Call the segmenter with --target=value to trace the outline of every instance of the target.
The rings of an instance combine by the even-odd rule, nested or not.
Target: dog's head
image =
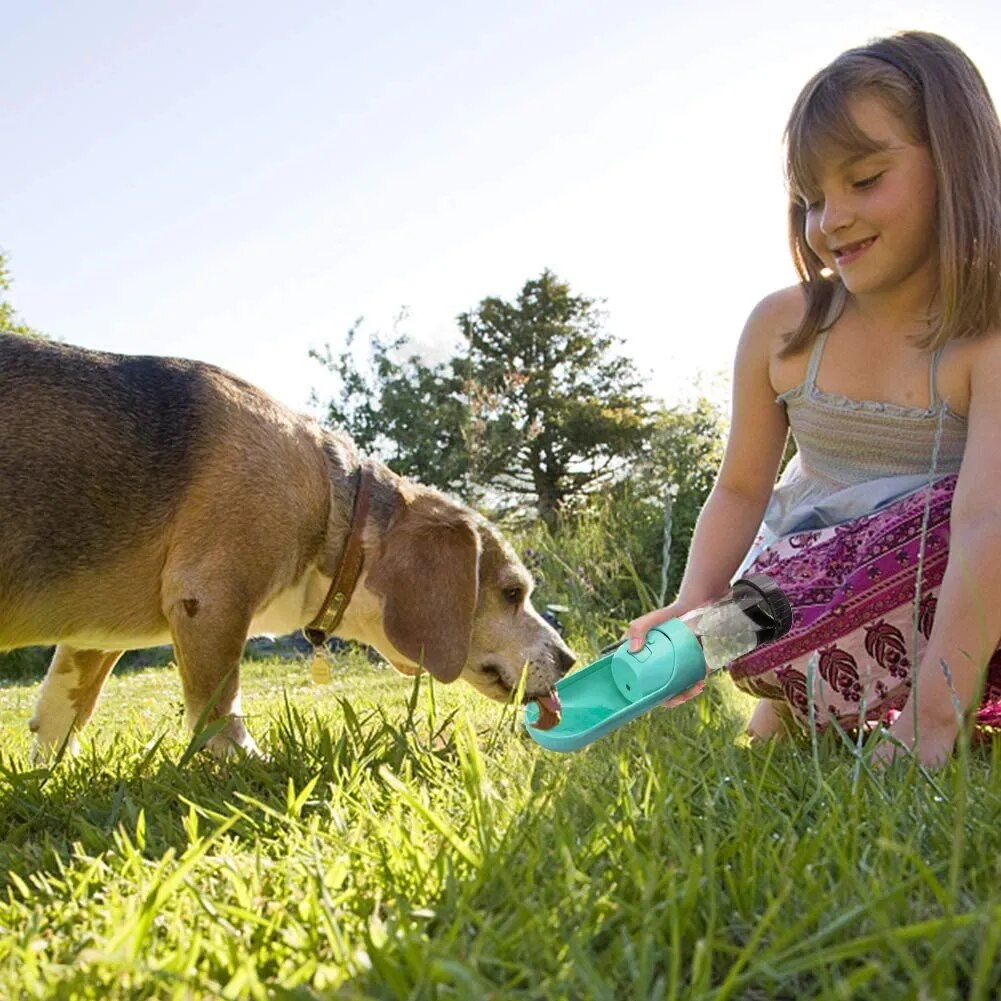
[[[361,588],[378,599],[378,635],[367,638],[401,673],[412,674],[422,667],[444,683],[462,677],[482,693],[496,700],[507,700],[525,675],[524,699],[545,698],[574,662],[574,656],[554,628],[537,613],[530,602],[533,579],[512,548],[492,526],[472,511],[433,491],[419,491],[400,507],[379,542],[377,553],[370,555]]]

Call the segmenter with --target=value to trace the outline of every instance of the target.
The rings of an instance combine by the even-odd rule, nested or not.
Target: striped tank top
[[[933,353],[929,368],[929,407],[912,408],[886,402],[852,399],[818,389],[816,379],[828,334],[825,330],[816,337],[803,384],[778,396],[776,401],[786,405],[789,424],[799,451],[799,476],[830,489],[862,483],[886,476],[928,474],[934,470],[936,476],[955,473],[959,470],[967,435],[967,419],[953,411],[937,392],[936,376],[942,348]]]

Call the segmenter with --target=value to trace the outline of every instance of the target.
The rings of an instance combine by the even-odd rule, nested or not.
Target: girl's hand
[[[705,686],[705,679],[698,682],[690,688],[680,693],[661,703],[660,706],[664,708],[673,708],[679,706],[702,693]]]
[[[628,627],[629,651],[636,652],[643,648],[647,632],[652,628],[665,622],[683,615],[694,607],[678,599],[666,607],[652,611],[632,621]],[[701,693],[706,685],[703,679],[687,690],[676,695],[660,704],[666,708],[673,708],[680,705]]]
[[[629,650],[634,653],[642,649],[644,645],[647,632],[652,628],[674,618],[678,618],[690,610],[690,606],[680,601],[676,601],[666,607],[649,612],[633,620],[629,625],[627,633],[630,642]]]

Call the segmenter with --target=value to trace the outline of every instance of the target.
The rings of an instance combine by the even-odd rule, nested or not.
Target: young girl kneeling
[[[649,628],[719,596],[739,572],[766,571],[785,590],[794,610],[789,635],[731,664],[737,686],[760,697],[748,728],[755,738],[773,735],[788,716],[823,727],[835,719],[844,727],[895,719],[878,754],[885,759],[903,745],[931,765],[948,758],[967,710],[982,724],[1001,724],[1001,506],[995,493],[1001,478],[1001,125],[978,69],[955,45],[936,35],[910,31],[846,52],[808,82],[794,105],[786,131],[791,250],[802,284],[770,294],[751,312],[736,353],[731,433],[717,480],[698,521],[677,600],[632,622],[629,634],[636,648]],[[790,429],[798,449],[776,487],[775,479]]]

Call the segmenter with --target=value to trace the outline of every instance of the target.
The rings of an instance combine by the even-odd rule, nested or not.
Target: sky
[[[796,280],[787,250],[781,138],[788,111],[805,80],[843,50],[892,31],[913,28],[941,32],[967,50],[1001,101],[1001,5],[994,0],[873,0],[861,5],[829,2],[664,0],[454,2],[194,0],[62,2],[0,0],[0,243],[15,283],[8,296],[24,321],[61,340],[107,351],[195,357],[232,370],[300,411],[335,393],[333,377],[309,355],[310,349],[342,351],[348,330],[360,319],[359,338],[403,332],[431,362],[448,356],[460,343],[456,317],[490,295],[513,299],[526,281],[548,267],[580,294],[603,301],[607,328],[667,406],[702,392],[725,402],[733,350],[747,313],[764,294]]]

